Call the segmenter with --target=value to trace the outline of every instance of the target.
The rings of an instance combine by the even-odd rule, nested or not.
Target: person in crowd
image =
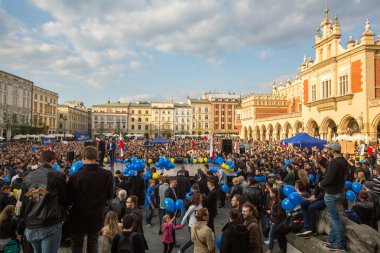
[[[176,178],[171,178],[169,182],[169,187],[166,191],[165,194],[165,198],[171,198],[175,204],[177,200],[178,200],[176,192],[177,182]],[[166,210],[165,213],[170,215],[170,217],[175,217],[176,213],[171,212],[173,211]],[[176,244],[175,231],[175,230],[172,230],[174,243],[174,247],[180,247]],[[174,224],[176,224],[176,219],[174,219]]]
[[[231,202],[231,208],[234,209],[238,210],[240,214],[242,210],[243,200],[242,196],[240,194],[236,194],[232,197]]]
[[[213,232],[209,226],[208,227],[207,222],[209,217],[209,213],[207,208],[202,208],[197,212],[196,216],[196,220],[191,229],[191,237],[194,244],[194,253],[214,253],[215,249],[215,237]]]
[[[364,184],[366,180],[366,177],[363,171],[359,171],[357,175],[358,175],[355,181],[355,182],[359,182],[360,184]]]
[[[374,188],[376,184],[372,181],[366,181],[363,186],[363,190],[364,190],[368,192],[368,200],[374,204],[375,219],[374,224],[374,229],[378,231],[378,222],[380,219],[380,196],[374,192]]]
[[[361,190],[358,194],[358,201],[355,202],[351,209],[358,215],[362,223],[367,225],[375,229],[375,223],[377,223],[377,221],[375,215],[375,206],[373,202],[369,201],[369,195],[367,191],[365,190]]]
[[[294,185],[295,179],[294,170],[292,165],[288,165],[286,168],[287,173],[284,179],[283,180],[286,184],[290,185]]]
[[[3,252],[3,249],[6,244],[11,240],[13,240],[17,238],[16,232],[18,227],[18,223],[16,218],[15,215],[15,206],[11,205],[7,205],[2,211],[0,214],[0,252]]]
[[[281,203],[279,193],[277,189],[275,188],[269,188],[270,196],[271,197],[270,204],[270,210],[267,210],[267,214],[270,215],[270,224],[269,237],[267,242],[268,244],[268,248],[267,253],[272,253],[274,248],[274,239],[275,241],[274,232],[276,227],[282,222],[286,219],[286,215],[284,211],[281,206]]]
[[[138,170],[137,172],[137,176],[132,177],[131,184],[130,192],[129,195],[133,195],[137,197],[139,202],[138,203],[139,206],[142,206],[144,202],[144,192],[145,188],[144,184],[144,180],[142,176],[144,172],[143,170]]]
[[[215,181],[213,180],[209,180],[207,183],[207,184],[209,191],[206,198],[206,206],[208,210],[209,216],[207,220],[207,224],[211,229],[214,233],[214,220],[217,214],[217,191],[215,187]]]
[[[99,142],[98,142],[99,158],[99,164],[102,168],[103,166],[104,160],[106,149],[106,145],[104,139],[105,138],[101,138]]]
[[[202,194],[198,192],[197,192],[193,194],[191,204],[185,214],[181,222],[182,225],[185,225],[186,222],[188,222],[189,234],[190,238],[189,239],[180,249],[180,253],[182,253],[186,251],[193,244],[191,236],[191,228],[195,222],[196,220],[196,214],[202,207],[203,209],[202,202]]]
[[[11,186],[9,185],[3,185],[2,187],[1,185],[0,198],[0,213],[6,206],[14,204],[15,201],[14,200],[12,197]]]
[[[243,206],[242,210],[242,214],[244,222],[244,226],[246,226],[250,234],[249,239],[249,253],[257,253],[261,252],[261,243],[260,226],[259,226],[257,218],[258,218],[258,213],[256,207],[250,203],[244,203]]]
[[[325,177],[320,181],[319,185],[325,192],[324,201],[326,205],[327,211],[331,219],[331,229],[327,239],[326,240],[326,247],[335,250],[346,251],[345,239],[342,221],[341,221],[339,213],[339,206],[345,186],[345,181],[346,169],[348,165],[347,161],[343,156],[341,152],[341,147],[339,143],[335,142],[331,142],[325,146],[329,154],[332,158],[328,165]]]
[[[175,217],[174,215],[171,219],[170,215],[167,214],[163,216],[163,220],[162,229],[161,227],[162,233],[161,240],[164,246],[164,253],[171,253],[173,249],[174,245],[173,232],[173,230],[178,230],[182,228],[182,226],[181,224],[175,225],[173,224]]]
[[[180,169],[177,173],[177,175],[178,177],[180,172],[181,172],[183,176],[189,179],[190,177],[188,169],[187,171],[184,165],[181,165]]]
[[[308,173],[303,169],[299,169],[298,171],[298,175],[299,181],[300,179],[305,186],[305,188],[306,192],[310,193],[311,187],[312,187],[311,182],[308,176]]]
[[[235,194],[240,194],[241,196],[242,192],[242,187],[239,183],[239,179],[236,177],[235,176],[232,180],[233,185],[232,186],[227,194],[227,198],[231,200]]]
[[[107,147],[108,152],[110,159],[109,164],[110,162],[111,170],[112,172],[113,170],[113,169],[116,157],[115,155],[117,146],[116,145],[115,140],[113,137],[108,144]]]
[[[64,211],[67,200],[67,187],[65,179],[65,175],[60,172],[53,169],[53,166],[56,161],[56,154],[49,150],[41,152],[41,166],[34,170],[29,172],[24,178],[22,186],[22,191],[21,200],[22,204],[21,217],[25,222],[26,229],[25,233],[27,240],[31,243],[35,253],[44,252],[58,252],[58,250],[62,234],[62,224],[64,217]]]
[[[218,192],[219,193],[220,205],[217,207],[221,208],[225,207],[225,202],[226,196],[225,192],[222,191],[222,185],[227,185],[227,176],[223,168],[220,167],[218,171],[218,183],[219,187]]]
[[[110,200],[113,196],[113,177],[110,171],[105,170],[99,167],[96,163],[98,151],[95,147],[88,146],[83,149],[82,155],[83,167],[71,176],[68,184],[69,202],[72,206],[69,218],[69,225],[72,242],[71,248],[74,253],[83,251],[83,244],[85,236],[87,236],[87,252],[89,253],[98,251],[98,239],[99,233],[104,223],[104,210],[107,200]]]
[[[183,200],[185,200],[186,193],[187,193],[190,191],[191,185],[189,177],[187,177],[183,174],[184,172],[185,171],[181,169],[177,174],[177,185],[176,190],[177,198]],[[182,218],[185,213],[185,209],[183,207],[180,211],[180,217]]]
[[[168,176],[162,176],[158,179],[161,180],[162,180],[162,184],[160,185],[158,190],[159,194],[159,197],[160,201],[158,210],[159,226],[159,235],[163,234],[162,233],[161,226],[162,228],[162,218],[164,214],[165,210],[165,207],[163,203],[165,199],[165,194],[169,187],[169,183],[170,181]]]
[[[122,225],[123,227],[122,232],[114,236],[112,243],[111,249],[111,253],[118,253],[123,251],[121,250],[123,250],[136,253],[145,253],[145,249],[144,242],[142,236],[138,232],[134,231],[135,223],[136,220],[132,214],[126,214],[122,219]]]
[[[149,186],[146,191],[145,199],[146,217],[146,227],[151,227],[152,216],[153,216],[155,208],[156,200],[156,188],[155,181],[154,179],[150,179],[149,182]]]
[[[261,200],[261,194],[258,183],[255,179],[251,178],[249,178],[248,181],[249,187],[247,188],[246,189],[243,195],[243,200],[252,204],[257,208],[261,207],[260,206]]]
[[[114,237],[118,234],[122,232],[122,230],[119,224],[119,220],[117,215],[114,211],[110,211],[106,214],[104,226],[101,230],[101,239],[99,243],[99,251],[102,253],[107,253],[111,251],[112,242]]]
[[[236,209],[231,209],[228,216],[229,221],[222,229],[222,237],[220,249],[220,253],[231,253],[235,252],[244,253],[248,253],[249,251],[250,233],[246,226],[243,225],[240,221],[241,213]]]
[[[339,207],[341,211],[342,211],[347,218],[356,223],[360,225],[362,223],[358,215],[354,210],[350,209],[349,208],[348,200],[344,198],[343,198],[340,203]]]

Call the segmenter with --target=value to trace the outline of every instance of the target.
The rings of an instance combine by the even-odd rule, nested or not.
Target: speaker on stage
[[[175,161],[174,163],[177,164],[183,164],[183,162],[184,158],[182,157],[174,157]]]
[[[222,139],[222,152],[228,154],[232,153],[232,140],[230,139]]]
[[[68,151],[67,154],[67,161],[72,162],[74,159],[74,151]]]

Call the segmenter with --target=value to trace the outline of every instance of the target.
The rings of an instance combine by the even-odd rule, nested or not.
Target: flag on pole
[[[121,133],[120,133],[119,137],[119,141],[120,155],[122,158],[124,156],[123,152],[124,150],[123,139]]]
[[[238,146],[236,141],[234,147],[234,152],[236,153],[238,150]]]
[[[213,161],[215,157],[215,156],[213,144],[214,140],[213,135],[212,133],[210,136],[210,157]]]
[[[192,150],[195,146],[195,143],[193,138],[191,141],[191,148]]]
[[[286,144],[284,143],[286,142],[282,142],[282,148],[285,149],[287,148]]]

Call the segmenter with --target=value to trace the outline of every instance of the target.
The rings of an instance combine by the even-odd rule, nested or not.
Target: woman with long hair
[[[16,234],[17,226],[17,220],[15,217],[15,206],[13,205],[7,205],[0,214],[0,252],[4,252],[3,251],[4,246],[11,240],[17,238]]]
[[[198,211],[199,210],[203,207],[202,204],[202,195],[199,193],[195,193],[192,200],[191,204],[184,216],[181,223],[183,226],[187,221],[188,223],[189,234],[190,236],[189,241],[188,241],[180,248],[180,252],[182,253],[186,251],[193,243],[192,239],[191,238],[191,228],[194,223],[195,223],[196,219],[196,215]]]
[[[196,220],[192,227],[191,228],[191,237],[194,243],[194,253],[214,253],[215,251],[215,236],[210,227],[207,226],[207,222],[209,218],[209,213],[207,208],[203,208],[199,209],[196,215]]]
[[[118,216],[115,212],[111,211],[110,211],[106,214],[104,226],[101,231],[102,235],[99,245],[100,247],[100,252],[103,253],[110,252],[111,250],[112,242],[114,237],[118,234],[122,232],[122,230],[119,224],[118,217]]]
[[[300,169],[298,170],[298,174],[299,180],[300,180],[304,183],[307,192],[310,193],[310,180],[308,176],[308,174],[305,169]]]

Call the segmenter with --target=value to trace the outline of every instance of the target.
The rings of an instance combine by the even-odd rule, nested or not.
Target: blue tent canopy
[[[282,140],[281,143],[283,142],[286,144],[290,143],[294,146],[307,147],[310,149],[315,146],[319,149],[323,149],[325,144],[327,144],[327,142],[328,141],[317,138],[312,137],[309,135],[305,133],[299,133],[293,137],[286,139]]]
[[[159,144],[163,144],[170,143],[172,142],[160,136],[157,137],[153,140],[148,142],[150,143],[148,144],[154,144],[152,145]]]

